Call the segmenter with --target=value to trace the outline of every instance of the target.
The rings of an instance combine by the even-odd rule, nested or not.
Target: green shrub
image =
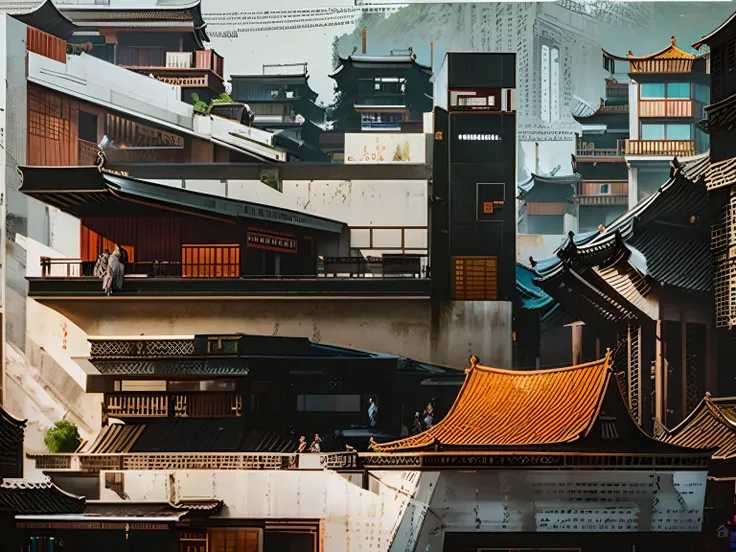
[[[71,421],[65,418],[55,423],[51,428],[46,431],[44,438],[44,442],[49,452],[54,453],[71,453],[76,451],[80,442],[80,436],[76,425]]]

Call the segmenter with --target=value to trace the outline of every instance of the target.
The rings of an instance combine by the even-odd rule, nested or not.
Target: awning
[[[182,189],[104,172],[96,167],[27,167],[19,167],[22,183],[20,191],[27,195],[79,218],[87,216],[106,217],[132,216],[165,210],[229,222],[234,222],[240,218],[258,220],[340,234],[345,226],[344,222],[280,208]]]

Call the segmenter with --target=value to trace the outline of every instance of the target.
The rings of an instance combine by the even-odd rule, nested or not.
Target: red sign
[[[294,254],[297,253],[297,241],[295,238],[260,232],[247,231],[247,246],[253,248],[269,250]]]

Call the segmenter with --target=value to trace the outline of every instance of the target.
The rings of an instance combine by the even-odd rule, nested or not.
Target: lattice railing
[[[115,417],[168,417],[169,397],[165,395],[107,395],[107,410],[108,416]]]
[[[194,339],[176,340],[154,339],[156,340],[91,340],[91,357],[108,358],[145,357],[177,357],[194,355]]]
[[[617,337],[617,344],[614,354],[614,368],[617,372],[621,389],[625,397],[633,418],[641,424],[641,353],[640,348],[641,330],[639,326],[631,324],[624,330],[620,331]]]
[[[686,410],[685,415],[693,411],[699,403],[703,395],[703,375],[706,368],[706,330],[705,326],[701,324],[687,323],[686,328],[686,356],[685,360],[686,364],[685,369],[686,379],[685,402]]]
[[[238,395],[208,394],[189,394],[185,395],[175,395],[173,399],[174,403],[174,416],[179,417],[209,418],[230,417],[238,417],[242,415],[243,401],[243,397]]]

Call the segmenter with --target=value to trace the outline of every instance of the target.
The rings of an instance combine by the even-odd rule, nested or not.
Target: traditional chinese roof
[[[257,430],[246,431],[244,418],[216,418],[208,419],[186,418],[162,418],[148,420],[144,423],[126,424],[113,424],[102,428],[95,440],[80,447],[78,454],[119,454],[153,452],[186,452],[195,453],[218,452],[294,452],[297,446],[295,435]]]
[[[85,499],[64,491],[54,485],[48,477],[44,482],[30,482],[22,480],[5,479],[0,485],[0,508],[9,509],[20,515],[39,514],[75,514],[82,513],[85,509]]]
[[[76,217],[91,216],[130,216],[134,212],[140,215],[146,207],[153,216],[169,211],[234,223],[239,218],[258,220],[278,221],[284,224],[310,228],[327,232],[340,233],[344,227],[343,222],[296,211],[183,189],[109,173],[96,167],[20,167],[22,178],[21,191],[26,194]]]
[[[575,189],[574,185],[582,179],[581,175],[577,173],[570,175],[550,176],[552,175],[541,175],[532,173],[526,181],[518,184],[519,198],[528,201],[543,201],[562,202],[566,201],[575,194]]]
[[[204,49],[204,43],[210,41],[206,31],[206,24],[202,16],[201,7],[201,0],[158,0],[153,7],[123,7],[92,5],[62,5],[61,12],[82,29],[119,28],[129,29],[134,28],[161,28],[169,26],[175,28],[190,25],[199,48]]]
[[[635,56],[630,50],[625,57],[617,56],[608,52],[604,49],[602,49],[604,56],[614,60],[627,61],[670,60],[668,59],[687,60],[693,60],[697,57],[695,55],[684,51],[677,47],[675,37],[673,36],[668,46],[661,50],[648,55],[640,56]]]
[[[533,281],[562,304],[563,308],[588,324],[616,325],[634,319],[646,320],[656,318],[656,305],[649,296],[654,284],[686,291],[709,292],[711,284],[710,236],[707,193],[703,179],[709,165],[708,153],[673,163],[672,176],[659,190],[587,240],[584,244],[576,243],[574,237],[558,250],[555,258],[538,262],[534,269],[538,276]]]
[[[40,3],[38,2],[4,2],[0,3],[0,12],[6,11],[16,19],[27,25],[62,39],[66,40],[77,30],[77,26],[66,16],[61,12],[51,0],[46,0]]]
[[[590,124],[601,117],[616,116],[628,116],[629,108],[628,103],[616,104],[610,103],[601,98],[599,105],[595,105],[576,96],[573,97],[572,115],[578,122]]]
[[[611,350],[602,360],[566,368],[530,371],[502,370],[483,366],[473,357],[462,388],[447,416],[435,426],[417,435],[386,443],[371,442],[371,448],[377,453],[433,451],[447,453],[451,452],[540,453],[550,452],[580,454],[608,452],[629,455],[654,454],[703,457],[709,454],[705,451],[680,447],[660,442],[645,435],[626,408],[620,388],[613,379]]]
[[[550,326],[560,319],[565,313],[558,302],[538,286],[533,281],[536,274],[533,270],[523,265],[517,263],[516,268],[516,288],[522,309],[533,311],[538,311],[540,315],[540,323],[542,328]]]
[[[719,35],[735,21],[736,21],[736,11],[730,17],[719,26],[708,34],[704,36],[698,41],[693,44],[693,48],[699,50],[703,44],[710,44],[719,40]]]
[[[605,63],[613,63],[616,61],[621,61],[630,63],[630,73],[688,73],[692,71],[693,63],[698,56],[684,51],[677,47],[675,37],[673,36],[668,46],[661,50],[648,55],[640,56],[635,56],[630,50],[625,57],[615,55],[608,52],[604,49],[602,50]],[[609,68],[613,71],[612,64]]]
[[[717,460],[728,460],[736,458],[736,397],[724,398],[712,398],[708,392],[705,397],[684,421],[671,430],[663,428],[659,438],[664,442],[682,446],[714,450],[713,458]]]
[[[22,457],[24,434],[26,424],[26,420],[20,420],[15,418],[0,407],[0,481],[4,477],[20,477],[22,474]]]
[[[224,504],[221,499],[183,499],[175,502],[162,503],[150,502],[116,501],[112,502],[92,501],[88,502],[82,512],[31,512],[24,514],[24,521],[59,521],[68,524],[80,523],[85,524],[91,521],[103,522],[128,521],[158,523],[175,523],[185,518],[217,515],[221,510]]]
[[[410,68],[416,68],[429,75],[432,75],[432,67],[417,63],[415,54],[407,55],[396,55],[376,56],[361,54],[352,54],[348,56],[339,56],[339,65],[329,77],[334,79],[339,77],[351,67],[360,68],[374,68],[378,69],[382,66],[389,66],[393,68],[399,68],[403,67]]]
[[[371,445],[375,452],[420,450],[432,447],[438,443],[444,448],[468,448],[498,446],[526,446],[553,445],[572,442],[586,436],[596,420],[610,378],[612,357],[608,357],[592,363],[561,369],[533,371],[509,371],[480,366],[474,356],[462,388],[451,410],[443,420],[425,432],[397,441]]]

